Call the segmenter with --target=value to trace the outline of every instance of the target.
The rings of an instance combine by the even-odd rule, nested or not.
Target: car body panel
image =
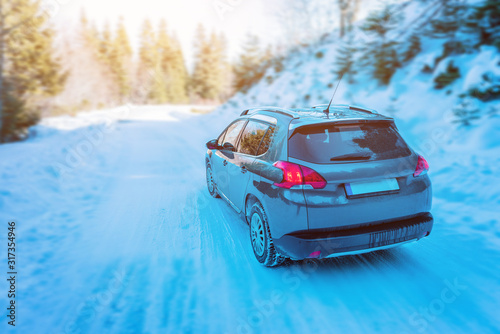
[[[292,259],[317,258],[324,258],[343,255],[347,253],[352,254],[356,254],[379,249],[383,247],[392,246],[411,241],[416,241],[427,236],[431,233],[434,221],[432,215],[428,213],[419,216],[388,222],[379,223],[374,225],[333,231],[317,231],[313,230],[301,231],[285,235],[279,238],[274,238],[274,244],[283,255]]]
[[[248,194],[255,196],[263,206],[269,222],[277,222],[268,224],[273,237],[280,237],[286,234],[299,230],[307,229],[307,209],[305,200],[302,189],[286,189],[274,186],[274,181],[261,176],[255,175],[253,181],[248,186]]]
[[[411,154],[413,156],[396,159],[351,163],[322,165],[305,162],[297,159],[290,159],[290,161],[312,168],[325,178],[328,182],[324,189],[316,189],[304,188],[304,194],[307,204],[310,229],[334,227],[340,227],[348,225],[359,225],[401,217],[402,218],[431,211],[431,185],[427,174],[414,178],[413,174],[416,164],[419,156]],[[393,193],[371,194],[357,198],[348,198],[345,189],[345,183],[389,179],[397,179],[399,190]]]
[[[214,150],[210,160],[212,168],[213,175],[217,188],[218,192],[224,194],[228,193],[229,189],[229,182],[228,178],[226,165],[223,163],[228,160],[226,156],[227,152],[219,150]]]
[[[250,179],[249,165],[250,166],[256,158],[247,155],[231,152],[227,157],[227,173],[229,181],[228,183],[229,187],[226,197],[230,200],[237,210],[239,212],[244,209],[245,202],[244,204],[247,186]]]

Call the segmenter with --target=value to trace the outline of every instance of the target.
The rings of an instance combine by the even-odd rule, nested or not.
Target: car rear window
[[[408,156],[412,153],[397,131],[393,124],[385,122],[376,122],[378,123],[354,124],[349,124],[341,125],[329,124],[301,127],[296,129],[289,141],[289,156],[295,158],[308,162],[325,164],[326,163],[335,163],[380,160],[391,159]]]

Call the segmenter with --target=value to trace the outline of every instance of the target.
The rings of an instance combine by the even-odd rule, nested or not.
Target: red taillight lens
[[[273,166],[280,168],[283,172],[283,179],[280,183],[275,183],[276,186],[289,189],[293,186],[298,185],[311,185],[315,189],[321,189],[325,187],[327,183],[325,179],[318,173],[312,169],[307,167],[288,162],[282,161],[277,161]]]
[[[419,154],[417,165],[414,173],[413,174],[414,177],[417,177],[421,175],[425,175],[429,169],[429,165],[427,161],[420,155]]]

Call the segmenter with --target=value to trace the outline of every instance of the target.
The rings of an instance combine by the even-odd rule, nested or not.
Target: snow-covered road
[[[483,237],[484,231],[472,232],[466,228],[457,228],[457,218],[439,210],[448,204],[441,198],[434,207],[435,229],[429,238],[396,249],[314,262],[295,262],[273,269],[263,267],[254,259],[250,246],[247,226],[226,203],[208,196],[205,185],[204,142],[216,136],[225,121],[221,119],[216,126],[210,125],[211,116],[172,110],[158,120],[153,120],[160,111],[134,110],[119,121],[102,125],[90,122],[84,127],[61,126],[40,128],[38,137],[30,141],[0,146],[0,225],[1,247],[5,248],[8,219],[18,223],[18,306],[15,330],[20,333],[357,333],[377,332],[398,333],[499,333],[500,321],[497,316],[500,299],[499,265],[500,261],[499,232],[491,229],[492,238]],[[0,303],[4,315],[7,303],[5,279],[1,281]],[[2,314],[0,332],[14,331]],[[2,272],[7,272],[3,255]]]

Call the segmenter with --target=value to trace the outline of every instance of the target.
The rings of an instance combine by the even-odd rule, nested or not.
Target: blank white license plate
[[[375,181],[365,182],[361,182],[345,183],[345,189],[348,196],[353,196],[378,193],[385,192],[397,191],[400,189],[397,180],[394,178],[389,178],[387,179],[383,179]]]

